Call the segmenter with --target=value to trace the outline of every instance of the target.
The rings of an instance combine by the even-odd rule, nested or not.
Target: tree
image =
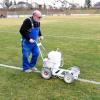
[[[14,5],[16,5],[16,1],[14,0]]]
[[[96,8],[100,8],[100,2],[98,2],[94,4],[95,9]]]
[[[86,8],[90,8],[91,6],[91,0],[85,0],[85,6]]]
[[[12,5],[12,1],[6,0],[3,1],[4,3],[7,7],[8,8]]]

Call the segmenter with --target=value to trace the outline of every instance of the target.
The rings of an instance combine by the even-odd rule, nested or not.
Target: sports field
[[[43,43],[45,47],[48,51],[55,50],[59,47],[61,51],[64,59],[64,64],[63,68],[67,69],[68,68],[73,66],[77,66],[80,68],[81,72],[80,77],[85,79],[92,80],[100,82],[100,16],[52,16],[46,17],[46,16],[42,18],[41,23],[41,28],[42,32],[44,35],[44,39]],[[100,100],[100,85],[99,85],[77,81],[71,84],[67,84],[62,80],[58,78],[52,78],[49,80],[42,79],[39,73],[29,73],[29,74],[22,72],[18,70],[1,67],[0,68],[0,100]],[[10,65],[21,67],[21,46],[20,41],[21,37],[19,33],[19,30],[20,26],[24,19],[19,18],[21,19],[0,19],[0,63]],[[39,57],[37,65],[37,69],[41,69],[42,65],[42,61],[40,57]]]

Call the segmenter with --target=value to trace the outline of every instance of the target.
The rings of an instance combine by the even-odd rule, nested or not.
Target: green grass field
[[[64,60],[64,64],[63,68],[68,68],[74,66],[79,66],[79,67],[81,71],[80,77],[85,79],[92,80],[100,82],[100,24],[99,19],[100,21],[100,16],[76,16],[70,17],[72,16],[56,16],[52,17],[44,17],[41,21],[41,28],[42,32],[44,35],[44,39],[43,43],[46,48],[48,51],[55,50],[59,47],[63,55]],[[28,74],[17,70],[0,67],[0,100],[100,100],[100,85],[97,85],[89,83],[85,83],[78,81],[75,82],[71,84],[66,84],[63,80],[56,78],[52,78],[49,80],[45,80],[37,73],[30,73]],[[24,19],[0,19],[0,63],[4,64],[17,66],[21,67],[21,46],[20,41],[21,37],[19,33],[19,30],[20,26]],[[37,69],[41,69],[42,65],[42,61],[40,57],[39,57],[37,65]]]

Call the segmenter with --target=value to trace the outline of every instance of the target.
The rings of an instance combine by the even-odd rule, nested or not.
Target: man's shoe
[[[29,73],[33,71],[30,69],[28,69],[23,72]]]
[[[38,71],[39,70],[35,67],[32,68],[33,73],[34,71]]]

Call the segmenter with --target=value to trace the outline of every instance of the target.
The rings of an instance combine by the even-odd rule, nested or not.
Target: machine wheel
[[[72,74],[68,73],[67,72],[64,76],[64,81],[67,83],[72,83],[74,80],[74,78]]]
[[[42,68],[41,73],[42,77],[45,79],[50,79],[50,78],[52,75],[52,73],[50,69],[48,68]]]

